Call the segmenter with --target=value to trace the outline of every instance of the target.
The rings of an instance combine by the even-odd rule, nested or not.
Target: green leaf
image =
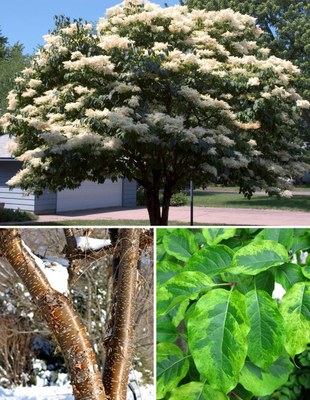
[[[164,260],[156,263],[156,272],[157,284],[160,285],[164,284],[167,281],[180,272],[183,271],[183,267],[180,265],[171,261],[167,260]]]
[[[233,389],[239,381],[239,373],[243,366],[246,357],[247,349],[247,342],[246,338],[249,328],[246,314],[245,297],[236,290],[215,289],[206,294],[198,300],[193,312],[189,318],[187,327],[189,347],[197,368],[203,379],[207,380],[211,386],[226,393]]]
[[[233,393],[240,398],[236,397],[236,400],[252,400],[253,398],[253,394],[249,391],[247,391],[240,383],[233,389]]]
[[[156,249],[156,257],[157,261],[159,261],[163,260],[166,253],[166,251],[163,244],[157,244]]]
[[[236,228],[202,228],[202,233],[205,238],[208,245],[214,245],[220,243],[223,239],[228,239],[234,236],[236,232]]]
[[[292,245],[292,249],[291,249],[293,253],[296,253],[297,251],[310,249],[310,237],[309,232],[308,230],[300,229],[295,229],[295,232]]]
[[[230,269],[230,272],[237,274],[258,275],[257,274],[272,267],[288,261],[288,253],[284,246],[273,241],[255,241],[240,249],[235,253],[234,260],[234,264],[235,266]]]
[[[166,393],[176,388],[180,381],[184,378],[188,371],[189,367],[189,362],[188,358],[184,356],[180,348],[173,344],[169,343],[161,343],[157,345],[157,369],[156,373],[157,379],[156,393],[157,399],[161,399],[165,397]]]
[[[283,318],[278,309],[277,302],[269,295],[263,291],[255,289],[246,294],[247,315],[250,323],[250,331],[248,335],[248,355],[252,362],[263,369],[267,369],[282,353],[284,348],[285,334]]]
[[[167,228],[158,228],[156,231],[156,241],[157,245],[161,244],[164,236],[167,234]]]
[[[156,338],[157,342],[167,342],[171,343],[175,342],[178,336],[178,333],[175,326],[173,324],[170,316],[166,315],[157,319],[156,323],[156,327],[157,331]]]
[[[163,244],[167,253],[182,261],[187,261],[191,256],[193,254],[198,250],[198,244],[196,243],[194,234],[190,231],[186,229],[179,229],[176,231],[163,237]]]
[[[169,400],[211,400],[209,399],[216,400],[227,400],[228,398],[225,394],[214,389],[209,385],[198,382],[191,382],[181,386],[173,390],[170,397],[169,396]]]
[[[255,276],[254,277],[254,282],[257,290],[263,290],[267,292],[268,294],[272,295],[274,289],[275,281],[274,276],[271,270],[267,270]]]
[[[211,277],[220,273],[224,271],[232,262],[233,257],[234,253],[231,249],[226,246],[218,245],[214,247],[203,248],[200,250],[189,259],[183,271],[200,271]]]
[[[307,345],[310,341],[310,282],[299,282],[292,286],[283,297],[280,306],[280,311],[284,319],[287,335],[285,347],[290,356],[293,357],[306,349]]]
[[[302,268],[302,272],[305,277],[309,279],[310,279],[310,264],[308,264],[303,267]]]
[[[168,312],[173,308],[178,305],[185,300],[194,299],[197,297],[202,290],[209,290],[214,284],[212,280],[207,276],[201,272],[189,271],[185,271],[187,272],[182,272],[172,278],[159,288],[157,292],[157,316],[163,315]]]
[[[254,289],[255,288],[258,290],[265,290],[268,294],[272,295],[274,288],[274,284],[275,282],[273,273],[269,269],[259,274],[254,276],[246,275],[236,275],[229,272],[225,272],[221,274],[223,281],[228,282],[234,282],[237,284],[237,288],[241,293],[245,294]]]
[[[285,290],[288,291],[295,283],[304,281],[305,280],[300,266],[296,264],[290,263],[276,267],[275,270],[275,280],[282,285]]]
[[[290,250],[292,245],[294,233],[294,229],[292,228],[265,228],[257,235],[255,239],[266,240],[272,240],[283,245],[287,250]]]
[[[267,372],[261,369],[250,361],[247,360],[240,374],[240,382],[243,386],[243,387],[251,392],[256,396],[264,396],[272,393],[279,387],[287,382],[289,374],[293,369],[293,365],[290,361],[289,356],[286,354],[278,358],[270,367]]]

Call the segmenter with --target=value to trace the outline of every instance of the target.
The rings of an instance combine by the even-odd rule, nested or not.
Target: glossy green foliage
[[[280,306],[280,311],[285,321],[287,335],[286,346],[287,352],[293,357],[294,355],[302,352],[310,341],[310,282],[299,282],[292,286],[292,287],[285,295]]]
[[[264,369],[267,369],[282,354],[284,346],[285,334],[283,317],[281,316],[276,303],[269,294],[264,291],[254,289],[247,293],[246,296],[247,312],[251,328],[248,337],[248,356],[256,365]]]
[[[197,368],[203,378],[210,381],[214,387],[227,393],[235,387],[238,381],[240,371],[245,361],[247,352],[246,337],[249,330],[248,321],[246,315],[245,298],[240,292],[221,289],[215,289],[199,299],[192,314],[189,319],[188,324],[188,339],[189,347]]]
[[[309,398],[310,386],[310,347],[308,346],[306,350],[302,353],[295,357],[295,365],[294,370],[289,377],[285,384],[275,390],[275,392],[270,395],[264,396],[259,400],[279,400],[277,399],[286,400],[305,400]]]
[[[160,351],[157,356],[158,368],[157,398],[166,400],[187,399],[234,399],[250,400],[256,397],[269,396],[289,381],[299,354],[305,350],[310,340],[310,289],[309,270],[304,251],[310,250],[310,229],[285,229],[269,228],[265,229],[219,228],[202,229],[168,228],[158,230],[157,241],[159,252],[157,291],[157,339]],[[277,291],[282,284],[282,294]],[[307,376],[303,378],[307,385]]]
[[[185,358],[181,350],[174,344],[161,343],[157,345],[157,394],[158,398],[163,398],[165,394],[178,385],[178,384],[186,374],[188,370],[189,366],[189,362],[187,358]]]

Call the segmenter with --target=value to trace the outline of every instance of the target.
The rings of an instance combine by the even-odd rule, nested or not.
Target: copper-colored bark
[[[103,375],[103,380],[106,392],[111,400],[125,400],[126,398],[129,371],[133,356],[133,328],[136,304],[137,268],[139,257],[139,249],[140,229],[121,229],[119,237],[120,243],[119,261],[117,279],[117,285],[116,302],[112,317],[113,319],[111,326],[112,330],[106,342],[107,353],[106,358]]]
[[[105,392],[92,348],[87,336],[86,330],[74,309],[70,298],[52,289],[48,281],[43,273],[37,265],[34,259],[25,248],[22,243],[18,229],[0,229],[0,250],[10,263],[20,277],[38,306],[55,336],[61,349],[70,374],[73,391],[76,400],[102,400],[106,399]]]

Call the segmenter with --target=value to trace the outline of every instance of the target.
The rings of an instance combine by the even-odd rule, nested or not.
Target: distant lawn
[[[209,186],[205,189],[212,192],[213,191],[225,191],[223,192],[230,191],[235,191],[239,192],[239,187],[235,186],[229,186],[216,185],[212,186]],[[306,184],[308,185],[304,185],[296,186],[291,190],[294,192],[298,191],[303,192],[309,192],[310,195],[310,185]]]
[[[245,198],[242,194],[223,193],[207,192],[194,192],[194,206],[213,207],[223,207],[246,208],[276,209],[285,210],[285,209],[295,211],[306,211],[310,212],[310,192],[308,196],[301,196],[295,195],[290,199],[271,197],[260,195],[255,195],[249,200]]]

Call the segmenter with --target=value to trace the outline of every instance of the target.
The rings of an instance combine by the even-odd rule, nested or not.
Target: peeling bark
[[[68,228],[64,228],[64,233],[66,240],[66,245],[67,243],[66,250],[66,254],[67,258],[69,258],[73,256],[76,253],[77,249],[77,244],[73,230],[74,229]]]
[[[120,248],[119,253],[115,256],[119,257],[116,292],[114,298],[116,301],[112,315],[112,319],[110,325],[111,331],[108,338],[105,340],[107,352],[103,375],[103,381],[107,394],[111,400],[126,400],[129,371],[134,353],[133,344],[133,330],[136,302],[137,273],[137,269],[139,258],[139,244],[141,229],[121,229],[119,233]]]
[[[36,263],[35,260],[23,245],[20,236],[18,229],[0,229],[0,250],[10,263],[20,277],[45,318],[60,347],[70,374],[73,391],[76,400],[105,400],[106,396],[97,364],[94,353],[87,335],[86,330],[78,315],[75,311],[70,298],[52,289],[47,279]]]

